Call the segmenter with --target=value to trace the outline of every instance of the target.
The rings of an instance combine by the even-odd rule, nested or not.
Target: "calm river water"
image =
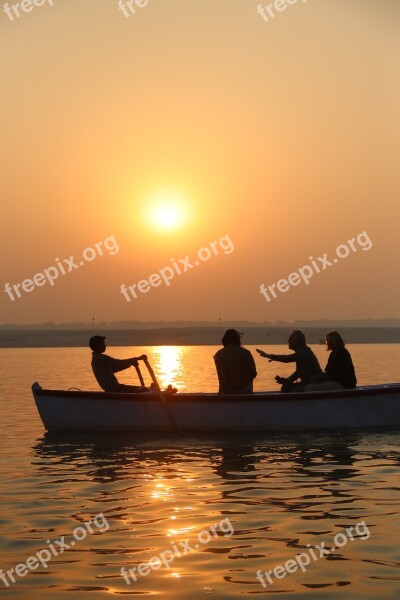
[[[90,351],[84,348],[52,349],[0,349],[1,437],[1,499],[0,592],[5,598],[52,599],[127,597],[158,597],[164,600],[230,599],[256,595],[295,599],[398,599],[400,595],[400,486],[400,427],[391,430],[206,437],[138,436],[131,434],[83,435],[45,435],[29,389],[34,380],[52,389],[98,389],[90,369]],[[218,347],[109,348],[108,353],[119,358],[147,353],[162,384],[174,383],[181,391],[210,391],[218,388],[212,358]],[[400,381],[400,345],[355,345],[350,347],[360,384]],[[290,374],[291,367],[256,358],[259,375],[255,390],[276,389],[273,376]],[[159,560],[160,554],[178,549],[168,569]],[[271,582],[261,584],[255,573],[271,571]],[[323,346],[314,347],[324,367],[328,355]],[[134,569],[136,580],[123,578],[120,569]],[[120,375],[122,382],[134,382],[133,369]],[[304,569],[292,560],[303,552]],[[34,559],[24,567],[39,551],[45,565]],[[272,347],[275,353],[287,352],[287,347]],[[138,567],[152,559],[153,568]],[[89,532],[86,523],[97,516]]]

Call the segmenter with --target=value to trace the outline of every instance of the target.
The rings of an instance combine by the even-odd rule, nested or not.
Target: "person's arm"
[[[296,362],[297,358],[297,352],[289,355],[278,355],[266,353],[263,351],[258,349],[256,350],[260,355],[262,357],[267,358],[271,361],[275,361],[279,362],[286,363]],[[295,382],[299,377],[297,369],[293,374],[286,378],[279,377],[278,383],[283,383],[286,381]]]
[[[138,363],[138,361],[145,358],[145,355],[143,355],[139,357],[135,357],[127,359],[118,359],[110,358],[111,362],[111,366],[114,373],[119,372],[123,370],[125,370]]]
[[[248,365],[249,375],[252,380],[256,378],[257,376],[257,374],[255,362],[253,357],[250,351],[248,351]]]
[[[221,393],[226,389],[226,385],[227,379],[225,375],[222,362],[217,355],[214,355],[214,360],[217,372],[219,384],[219,393]]]
[[[271,361],[275,361],[279,362],[286,363],[296,362],[297,358],[297,354],[295,353],[287,355],[280,355],[265,353],[264,351],[257,349],[258,354],[259,353],[261,357],[266,358],[267,358]]]
[[[299,379],[300,376],[297,370],[289,376],[288,375],[287,380],[293,383],[298,379]]]
[[[346,348],[346,378],[348,387],[351,388],[356,387],[357,383],[357,380],[354,366],[351,355]]]
[[[129,368],[133,365],[132,359],[116,359],[112,358],[110,363],[113,373],[116,373]]]

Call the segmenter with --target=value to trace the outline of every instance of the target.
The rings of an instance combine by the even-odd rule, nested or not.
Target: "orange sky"
[[[400,317],[398,268],[400,116],[399,53],[400,4],[395,0],[310,0],[291,5],[267,22],[257,13],[258,0],[206,0],[202,2],[151,0],[127,19],[114,0],[90,2],[55,0],[12,20],[0,9],[1,116],[0,181],[2,205],[0,323],[89,321],[94,311],[98,320],[218,320],[252,320],[339,319]],[[269,302],[259,293],[262,282],[267,288],[324,254],[334,258],[336,247],[366,231],[373,245],[368,251],[360,248],[319,274],[315,273],[307,286],[303,280]],[[166,283],[156,277],[127,300],[119,288],[141,283],[187,256],[195,263],[198,250],[229,235],[234,251],[219,252]],[[79,267],[58,277],[52,284],[34,276],[53,266],[72,255]],[[83,250],[112,236],[120,249],[80,264]],[[168,229],[156,228],[162,206],[176,210],[177,223]],[[11,286],[28,281],[18,292]]]

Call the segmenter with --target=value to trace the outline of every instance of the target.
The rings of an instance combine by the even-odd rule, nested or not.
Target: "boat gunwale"
[[[320,401],[334,399],[340,399],[347,400],[351,397],[355,397],[392,395],[400,392],[400,383],[394,384],[380,384],[373,386],[363,386],[355,388],[339,390],[292,393],[283,393],[278,391],[258,392],[251,394],[224,394],[197,392],[192,393],[184,392],[165,397],[168,402],[230,402],[280,402],[289,400],[293,401],[316,400]],[[50,390],[42,388],[33,383],[32,390],[35,397],[49,397],[66,398],[78,400],[86,399],[97,400],[107,400],[133,402],[160,402],[157,394],[151,392],[139,393],[112,393],[96,391],[80,391]]]

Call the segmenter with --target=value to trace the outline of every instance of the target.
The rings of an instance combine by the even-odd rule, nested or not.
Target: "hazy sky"
[[[396,0],[301,0],[265,20],[257,11],[259,0],[152,0],[127,18],[114,0],[49,0],[28,13],[8,16],[0,6],[0,83],[1,113],[0,182],[2,209],[0,245],[1,263],[0,323],[89,321],[94,311],[97,320],[208,319],[288,320],[321,318],[338,319],[400,317],[399,289],[400,95],[400,3]],[[311,264],[310,256],[316,263],[308,286],[298,273],[299,268]],[[205,249],[198,260],[197,251],[215,241],[212,257]],[[95,257],[95,243],[103,240],[104,255]],[[296,271],[290,281],[267,290]],[[317,259],[326,253],[332,267]],[[264,282],[270,302],[259,292]]]

